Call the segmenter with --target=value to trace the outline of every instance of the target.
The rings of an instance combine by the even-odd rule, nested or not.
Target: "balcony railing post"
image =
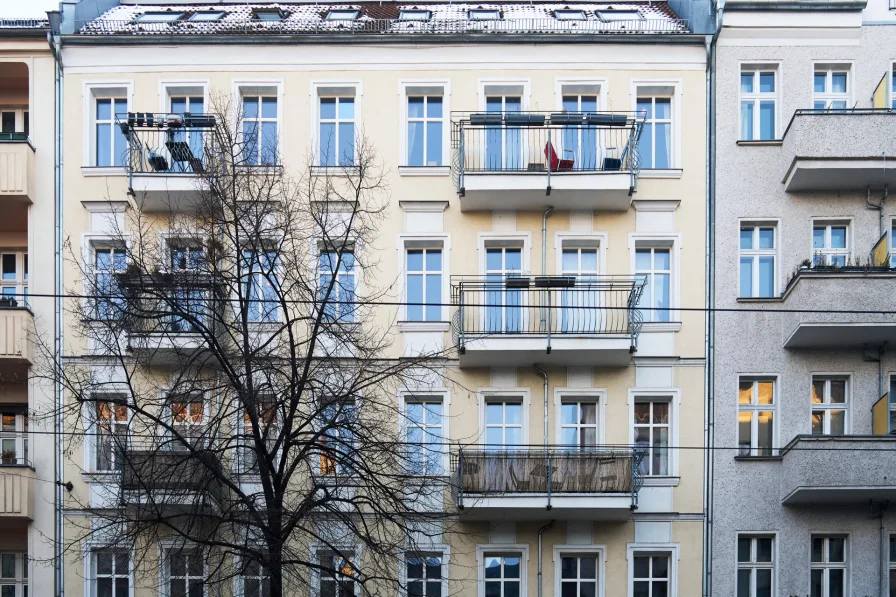
[[[458,452],[457,475],[457,503],[458,509],[464,509],[463,498],[463,489],[464,477],[463,479],[464,463],[463,450],[459,448]]]
[[[547,153],[546,165],[547,167],[547,190],[546,188],[547,195],[550,195],[551,189],[551,151],[553,151],[552,137],[551,132],[550,126],[547,130],[547,147],[551,149]]]
[[[552,319],[552,292],[548,289],[543,291],[547,298],[546,300],[547,316],[546,328],[547,342],[546,353],[551,354],[551,341]],[[546,308],[543,304],[542,309]]]
[[[547,488],[546,486],[547,494],[547,504],[546,509],[551,511],[552,507],[551,501],[552,495],[552,461],[550,452],[547,449],[545,452],[546,467],[547,475],[546,473]]]
[[[458,348],[463,352],[465,345],[465,333],[466,325],[465,314],[464,299],[465,295],[463,289],[462,283],[458,292],[459,298],[459,305],[458,309],[459,315]]]
[[[465,163],[465,133],[463,125],[463,120],[459,124],[459,153],[458,176],[458,192],[463,196],[464,185]]]

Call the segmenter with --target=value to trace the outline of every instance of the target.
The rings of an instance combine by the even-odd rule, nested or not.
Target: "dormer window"
[[[329,11],[324,20],[331,21],[353,21],[357,19],[359,15],[359,10],[353,9],[335,9]]]
[[[224,15],[224,12],[218,11],[204,11],[200,12],[197,12],[191,15],[188,20],[192,22],[216,22],[222,19]]]
[[[471,9],[468,13],[468,19],[472,21],[500,20],[501,18],[500,10],[490,9]]]
[[[182,19],[185,13],[181,12],[176,12],[167,11],[163,12],[150,12],[144,13],[135,18],[135,22],[173,22]]]
[[[279,21],[283,20],[284,16],[282,12],[278,9],[269,9],[261,10],[257,9],[254,11],[254,15],[257,20],[264,21]]]
[[[561,10],[555,10],[554,13],[555,18],[559,20],[585,20],[586,16],[584,11],[580,10],[563,9]]]
[[[606,11],[598,11],[597,14],[602,21],[635,21],[644,19],[639,11],[633,10],[608,10]]]
[[[401,9],[399,20],[404,21],[427,21],[431,19],[431,10],[411,9]]]

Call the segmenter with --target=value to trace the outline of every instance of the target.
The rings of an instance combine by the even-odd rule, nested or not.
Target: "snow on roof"
[[[365,34],[630,34],[688,34],[687,22],[677,18],[664,0],[642,2],[590,3],[569,2],[565,4],[537,2],[499,3],[445,3],[415,4],[392,2],[365,2],[353,4],[288,3],[242,4],[149,4],[116,6],[96,19],[78,24],[77,35],[213,35],[324,34],[352,33]],[[429,20],[400,19],[401,9],[431,11]],[[498,10],[500,19],[470,19],[470,11]],[[582,10],[586,19],[560,19],[555,16],[555,11]],[[357,18],[350,20],[327,18],[329,11],[358,11]],[[260,13],[279,12],[275,20],[259,17]],[[219,18],[209,18],[208,13],[225,13]],[[204,17],[193,18],[196,13],[206,13]]]

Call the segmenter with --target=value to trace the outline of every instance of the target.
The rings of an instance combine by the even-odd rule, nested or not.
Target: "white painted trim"
[[[560,577],[562,569],[560,563],[560,559],[565,555],[586,555],[593,554],[597,556],[598,571],[597,572],[597,592],[595,597],[605,597],[606,587],[607,553],[607,548],[606,544],[576,545],[560,544],[553,547],[552,559],[554,571],[553,579],[554,595],[558,597],[561,595]]]
[[[398,394],[399,419],[398,423],[399,435],[403,442],[407,435],[407,426],[406,403],[409,398],[420,397],[440,397],[442,404],[442,437],[443,441],[442,466],[442,475],[447,477],[450,473],[450,418],[451,390],[447,387],[441,387],[399,388]]]
[[[554,387],[553,408],[554,419],[553,438],[552,445],[560,445],[562,422],[560,413],[562,403],[564,398],[574,398],[578,399],[593,398],[597,405],[597,432],[596,445],[601,446],[606,442],[606,413],[608,392],[606,388],[578,388]]]
[[[451,78],[438,78],[432,79],[424,78],[416,79],[399,79],[399,138],[400,150],[398,162],[400,175],[420,175],[429,176],[450,174],[451,154],[450,138],[451,134],[451,113],[450,109],[451,87]],[[407,124],[407,105],[408,89],[416,87],[442,87],[442,165],[436,166],[408,167],[407,144],[408,129]],[[414,170],[413,174],[410,170]]]
[[[399,166],[397,169],[399,176],[405,176],[412,177],[416,176],[425,177],[443,177],[450,176],[451,172],[451,166],[425,167]]]
[[[477,575],[477,597],[485,597],[484,559],[487,554],[520,554],[520,588],[519,597],[527,597],[528,581],[529,544],[477,544],[476,549]]]
[[[597,241],[599,275],[607,275],[607,253],[609,245],[609,235],[607,231],[581,232],[559,231],[554,233],[555,269],[555,273],[559,275],[562,270],[562,256],[563,242],[569,240],[590,240],[592,239]]]
[[[670,86],[674,88],[671,96],[672,126],[672,151],[670,168],[657,170],[659,172],[666,173],[677,170],[679,176],[671,176],[667,175],[662,177],[677,178],[681,177],[682,157],[682,130],[683,80],[679,78],[636,78],[630,80],[630,100],[632,112],[637,112],[637,106],[638,88],[656,86]],[[653,176],[656,178],[661,176]]]
[[[479,431],[478,443],[484,446],[486,442],[486,418],[485,409],[486,403],[493,399],[498,400],[514,398],[520,398],[522,406],[522,420],[521,443],[525,446],[530,443],[529,422],[529,413],[531,406],[531,389],[527,387],[519,387],[515,388],[477,388],[477,403],[479,418],[478,433]]]
[[[440,308],[440,321],[447,323],[450,319],[449,311],[450,295],[450,262],[451,240],[450,232],[434,232],[430,233],[399,233],[397,245],[398,249],[398,279],[396,283],[400,302],[399,311],[399,321],[408,323],[407,314],[406,262],[406,242],[411,241],[433,241],[433,249],[441,244],[442,252],[442,282],[441,286],[442,304]],[[412,210],[407,211],[437,211],[435,210]],[[435,323],[425,321],[420,323]]]
[[[671,242],[671,249],[670,253],[671,261],[671,274],[670,307],[669,318],[671,322],[681,322],[681,315],[679,310],[681,302],[681,280],[683,276],[681,261],[681,252],[683,248],[682,233],[656,232],[630,232],[628,236],[628,242],[630,262],[629,271],[631,275],[635,275],[636,269],[636,249],[639,242],[645,242],[645,245],[649,245],[650,241]]]
[[[311,152],[312,164],[318,168],[320,173],[343,173],[348,166],[327,167],[319,165],[320,159],[319,133],[320,125],[319,119],[320,105],[321,91],[332,88],[353,88],[355,92],[351,94],[335,93],[337,94],[323,93],[324,96],[333,96],[354,97],[354,119],[355,149],[357,153],[357,140],[362,130],[362,123],[363,83],[361,79],[314,79],[309,82],[309,96],[310,136],[308,148]],[[336,170],[339,172],[330,172]]]
[[[670,559],[669,582],[669,592],[668,597],[678,597],[678,566],[680,558],[680,547],[678,543],[626,543],[626,560],[628,565],[627,580],[627,597],[634,597],[633,587],[634,557],[637,553],[662,554],[668,554]]]
[[[808,401],[809,407],[809,415],[806,420],[809,422],[808,434],[812,434],[811,425],[811,412],[814,408],[814,404],[811,399],[813,389],[812,386],[813,382],[816,377],[828,379],[833,378],[840,378],[846,380],[846,391],[845,402],[840,409],[834,407],[833,410],[845,410],[844,434],[848,435],[852,434],[852,427],[854,416],[854,376],[852,372],[809,371]],[[825,410],[831,408],[831,406],[819,408],[818,410]]]
[[[353,552],[353,563],[360,567],[363,560],[362,543],[350,544],[332,544],[332,547],[344,552],[350,550]],[[321,541],[313,541],[308,545],[310,561],[316,562],[320,551],[330,551],[331,547]],[[320,570],[314,568],[310,574],[310,583],[311,595],[320,595]],[[360,583],[354,582],[354,596],[359,597],[361,593]]]
[[[405,200],[399,200],[399,206],[406,212],[415,212],[442,213],[449,207],[449,201],[427,201]]]
[[[284,110],[284,88],[285,84],[283,78],[232,78],[231,83],[232,113],[229,117],[237,134],[241,135],[242,128],[240,124],[242,103],[242,96],[241,89],[249,87],[270,87],[276,89],[277,105],[277,154],[281,159],[284,154],[283,150]],[[261,106],[259,106],[259,118],[261,115]],[[227,114],[223,116],[224,118],[228,118]]]
[[[757,405],[751,408],[749,412],[756,412],[760,410],[773,411],[772,429],[773,433],[772,444],[772,456],[780,455],[780,444],[779,435],[781,424],[780,420],[781,384],[780,373],[751,373],[739,372],[734,378],[734,386],[731,393],[735,398],[734,406],[736,415],[732,418],[732,429],[731,436],[736,447],[738,443],[739,425],[738,415],[741,406],[737,400],[739,393],[739,388],[741,380],[748,380],[773,381],[773,404],[761,409]],[[751,452],[750,456],[756,456],[752,453],[757,447],[751,445]],[[740,456],[739,449],[735,451],[735,456]],[[751,443],[752,445],[752,423],[751,425]]]
[[[772,588],[771,595],[777,595],[779,563],[778,555],[779,551],[779,536],[777,531],[758,531],[747,530],[743,531],[737,531],[734,535],[733,541],[734,543],[732,552],[733,558],[733,563],[732,568],[737,575],[738,565],[738,540],[743,536],[748,536],[752,537],[761,536],[772,537],[773,541],[772,548]],[[810,559],[811,557],[811,548],[810,550]]]
[[[521,256],[521,274],[528,275],[531,270],[530,262],[531,244],[532,233],[527,231],[503,232],[498,232],[489,231],[477,233],[477,249],[479,253],[479,268],[478,275],[485,275],[486,267],[486,250],[485,243],[492,240],[501,241],[521,241],[522,245]]]
[[[675,212],[680,205],[681,201],[679,200],[642,200],[636,199],[631,202],[637,212]],[[645,235],[649,233],[641,233]]]
[[[116,549],[126,550],[129,555],[128,570],[129,582],[129,597],[134,597],[135,593],[135,577],[134,572],[135,562],[133,545],[122,546],[109,546],[100,541],[92,539],[88,539],[81,543],[83,567],[83,595],[86,596],[95,594],[91,589],[92,573],[93,554],[97,551]]]
[[[127,107],[128,112],[133,111],[134,101],[134,79],[123,79],[117,80],[102,79],[98,80],[86,80],[82,82],[82,112],[83,116],[82,129],[82,155],[81,166],[91,168],[97,168],[101,170],[124,170],[124,168],[116,167],[108,168],[95,166],[95,159],[94,118],[96,102],[95,90],[124,88]],[[32,122],[35,114],[31,114]],[[112,116],[114,121],[115,114],[113,112]],[[97,175],[109,175],[105,173]]]
[[[587,77],[565,76],[557,76],[554,80],[555,109],[562,110],[563,108],[562,98],[564,85],[593,85],[597,87],[598,107],[598,111],[607,111],[609,103],[609,97],[610,91],[609,78],[605,77]]]
[[[858,256],[855,250],[854,238],[855,236],[855,222],[853,216],[834,216],[830,217],[810,216],[809,243],[809,257],[810,261],[814,261],[815,252],[814,243],[814,228],[816,224],[820,226],[829,226],[843,224],[846,226],[846,250],[848,251],[847,262],[848,267],[852,259]]]
[[[846,540],[844,541],[845,563],[845,588],[844,595],[852,595],[852,577],[853,555],[852,545],[854,534],[849,531],[827,530],[819,531],[810,529],[809,534],[810,547],[813,536],[826,537],[842,537]],[[811,548],[807,551],[807,569],[811,572],[812,568],[811,555]],[[878,566],[883,565],[883,562],[879,562]]]
[[[740,108],[742,100],[741,83],[741,74],[745,69],[757,72],[762,69],[774,70],[776,74],[775,79],[775,91],[773,95],[769,94],[768,98],[775,99],[775,113],[774,134],[771,140],[780,140],[783,134],[782,119],[782,107],[783,101],[782,92],[784,77],[784,62],[780,59],[761,59],[759,60],[741,60],[737,62],[736,80],[737,106],[736,114],[737,140],[744,140],[740,119]],[[759,115],[757,110],[754,118],[758,121]],[[754,140],[759,131],[754,130]],[[758,94],[758,90],[753,93]]]
[[[634,387],[629,387],[626,401],[628,413],[628,445],[635,446],[634,427],[634,404],[638,398],[646,398],[656,401],[667,397],[670,404],[670,436],[668,442],[669,447],[680,446],[681,392],[680,387],[656,388],[647,389]],[[680,449],[669,448],[669,475],[653,475],[645,478],[657,479],[676,478],[680,477]]]
[[[194,87],[203,89],[203,96],[205,112],[211,112],[209,103],[210,101],[210,79],[176,78],[165,78],[159,80],[158,84],[159,106],[159,113],[165,113],[170,112],[170,95],[169,88],[175,88]]]
[[[514,85],[522,87],[521,100],[521,111],[524,112],[530,110],[531,92],[531,79],[528,77],[481,77],[477,79],[478,100],[479,110],[484,111],[486,108],[486,87],[493,85],[504,85],[509,86]]]
[[[813,59],[809,65],[809,100],[805,108],[814,108],[815,95],[814,88],[814,75],[816,68],[820,67],[824,65],[837,67],[842,66],[847,73],[847,109],[851,109],[856,104],[856,78],[855,59],[850,58],[844,59]]]
[[[741,252],[740,243],[740,231],[743,226],[755,226],[774,227],[775,231],[775,266],[774,285],[772,297],[780,297],[781,289],[786,286],[782,267],[783,243],[784,238],[782,220],[776,217],[760,218],[738,218],[736,233],[731,241],[734,245],[734,254],[737,259],[735,263],[737,274],[737,285],[733,290],[736,298],[761,298],[759,297],[740,297],[740,272],[739,274]]]
[[[451,549],[450,545],[442,543],[435,543],[431,545],[421,545],[419,550],[403,550],[398,553],[399,587],[398,597],[407,597],[407,573],[406,558],[408,553],[441,553],[442,562],[441,581],[442,588],[441,595],[445,596],[449,595],[449,569]]]

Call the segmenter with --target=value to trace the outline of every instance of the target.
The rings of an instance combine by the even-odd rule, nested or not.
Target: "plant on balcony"
[[[0,454],[0,461],[3,464],[16,464],[17,461],[16,452],[13,448],[12,450],[3,450]]]
[[[96,503],[85,493],[73,492],[65,502],[79,514],[70,518],[64,548],[79,553],[84,538],[110,545],[134,545],[141,572],[153,573],[159,539],[200,548],[204,554],[206,594],[216,594],[250,569],[269,589],[266,595],[306,594],[314,574],[334,575],[366,592],[400,583],[394,557],[401,551],[426,551],[426,538],[443,531],[445,484],[441,469],[421,483],[407,463],[402,433],[404,415],[397,402],[398,388],[442,386],[439,351],[398,358],[390,328],[394,281],[378,269],[370,247],[381,241],[380,224],[393,213],[375,149],[362,134],[355,139],[353,166],[340,172],[312,173],[310,164],[287,164],[286,156],[265,156],[265,163],[285,164],[281,169],[248,166],[244,132],[222,118],[216,133],[218,152],[209,147],[188,207],[180,196],[165,213],[146,213],[139,195],[108,243],[124,253],[125,260],[106,259],[84,264],[80,250],[71,252],[70,263],[80,274],[66,292],[89,297],[66,302],[67,321],[81,331],[91,348],[77,353],[59,370],[53,367],[52,340],[37,338],[43,355],[33,372],[62,385],[66,397],[58,415],[67,423],[64,450],[74,471],[82,462],[73,455],[83,442],[92,470],[120,476],[120,491],[110,503]],[[234,112],[218,97],[217,113]]]

